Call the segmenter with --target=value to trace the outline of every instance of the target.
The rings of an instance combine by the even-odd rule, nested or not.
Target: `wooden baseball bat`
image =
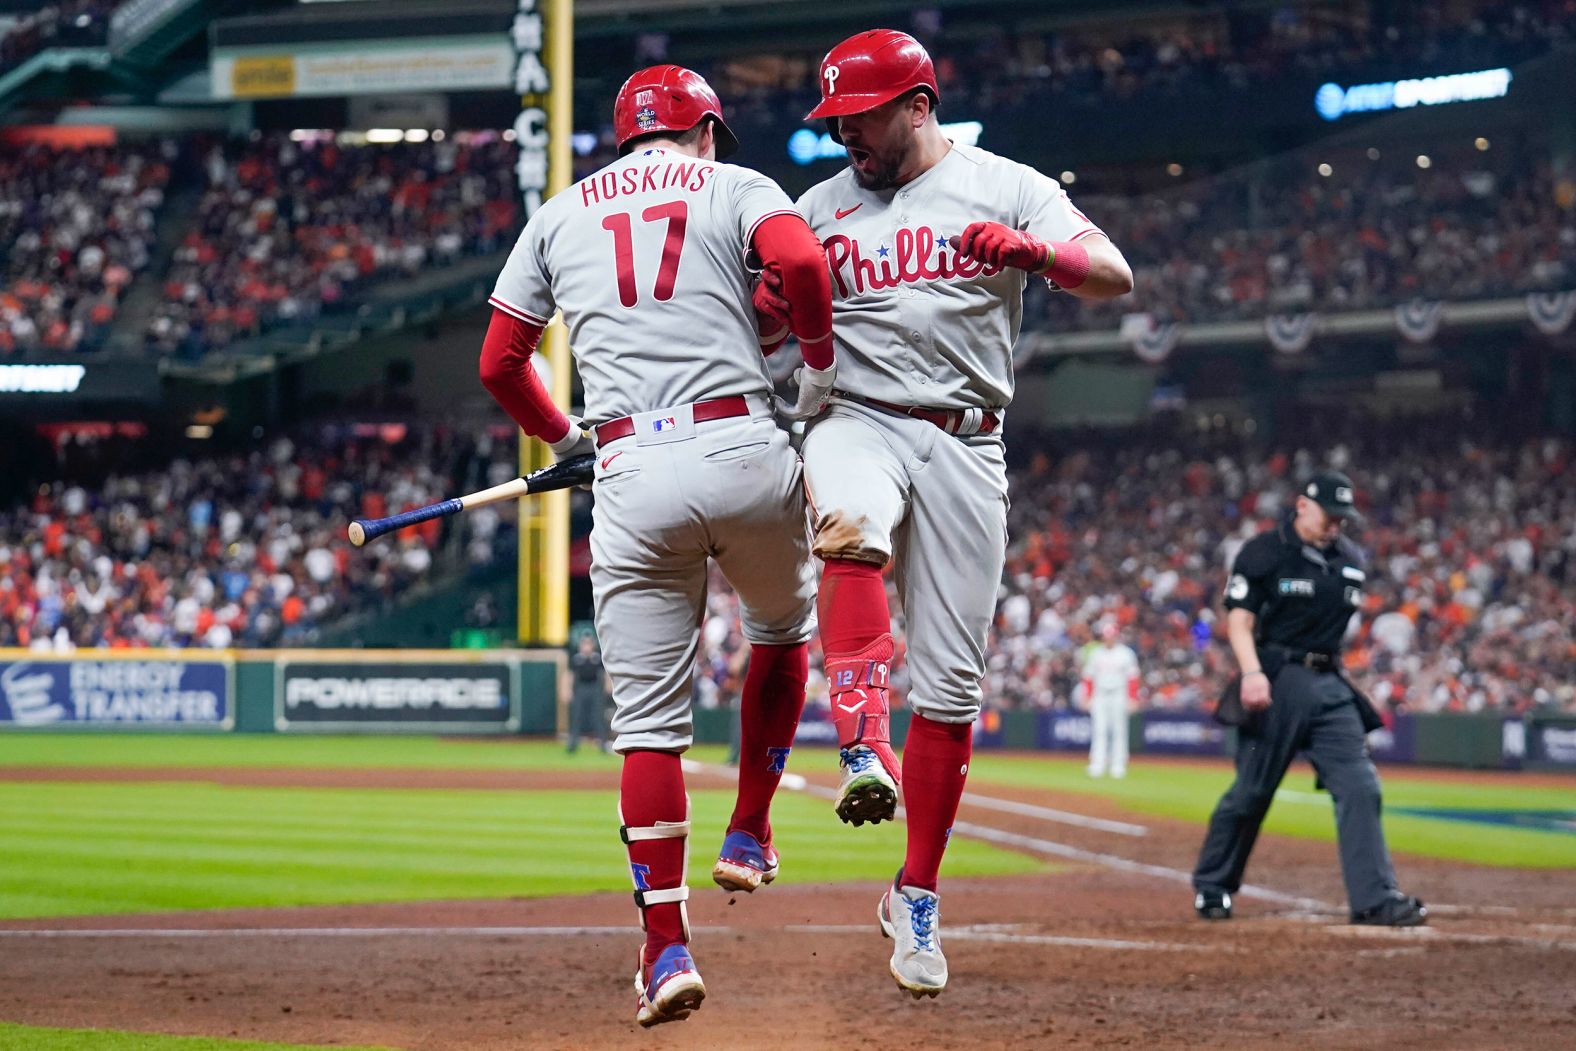
[[[527,475],[487,489],[383,518],[354,520],[348,527],[348,537],[353,546],[360,547],[370,540],[401,528],[462,511],[532,494],[590,484],[593,480],[595,455],[583,454],[534,471]]]

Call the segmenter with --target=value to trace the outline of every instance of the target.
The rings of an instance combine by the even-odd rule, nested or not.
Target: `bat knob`
[[[363,546],[366,540],[365,530],[361,521],[353,521],[348,528],[348,536],[350,541],[353,546],[359,547]]]

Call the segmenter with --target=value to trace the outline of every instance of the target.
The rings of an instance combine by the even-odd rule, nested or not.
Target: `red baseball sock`
[[[825,563],[818,594],[818,614],[823,650],[827,655],[849,655],[858,653],[875,640],[891,631],[891,619],[881,567],[865,562],[830,558]]]
[[[784,769],[803,708],[808,670],[808,643],[788,645],[752,644],[741,700],[741,735],[737,800],[728,830],[743,830],[764,843],[770,839],[769,809]]]
[[[964,788],[972,747],[972,724],[941,723],[915,713],[911,721],[903,754],[903,791],[907,815],[907,847],[902,884],[936,891],[939,869]]]
[[[677,823],[688,820],[688,804],[678,753],[660,751],[635,751],[625,754],[621,776],[620,808],[623,824],[630,829],[654,827],[658,822]],[[659,890],[683,886],[687,845],[687,838],[666,838],[634,841],[626,844],[636,890]],[[648,905],[643,911],[646,930],[647,962],[670,944],[686,942],[681,902]]]

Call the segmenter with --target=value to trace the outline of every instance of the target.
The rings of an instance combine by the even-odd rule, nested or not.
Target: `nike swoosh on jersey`
[[[846,209],[839,209],[835,211],[835,219],[840,220],[863,206],[863,201],[861,203]]]
[[[603,470],[606,470],[611,462],[619,456],[622,455],[622,450],[609,455],[601,461],[601,466]]]

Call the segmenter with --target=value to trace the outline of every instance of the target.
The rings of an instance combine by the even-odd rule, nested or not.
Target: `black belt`
[[[1277,645],[1269,647],[1283,654],[1288,663],[1300,665],[1315,671],[1326,672],[1339,670],[1338,655],[1333,653],[1303,650]]]

